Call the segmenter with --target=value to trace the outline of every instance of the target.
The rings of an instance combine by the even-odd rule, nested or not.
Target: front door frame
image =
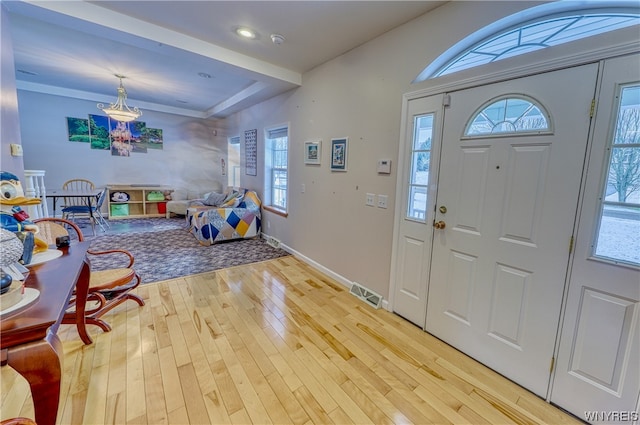
[[[410,100],[445,94],[450,92],[548,72],[564,68],[599,62],[603,60],[638,52],[637,40],[628,40],[628,32],[621,32],[622,36],[619,38],[609,32],[607,37],[593,37],[554,47],[552,54],[546,49],[489,64],[476,68],[425,81],[420,89],[404,94],[402,100],[401,131],[399,142],[398,166],[396,189],[396,193],[402,193],[404,181],[401,177],[406,174],[404,157],[406,150],[407,131],[410,131],[410,124],[406,120]],[[394,216],[394,227],[388,310],[393,312],[394,296],[397,274],[397,247],[395,242],[398,237],[399,221],[403,219],[405,206],[401,197],[396,197]],[[563,319],[565,299],[563,297],[560,321]],[[557,356],[557,342],[559,333],[556,337],[556,347],[553,356]],[[569,268],[573,260],[573,252],[569,257]],[[436,171],[439,166],[439,157],[437,163],[432,165]],[[438,180],[438,172],[432,174],[433,179]],[[579,206],[582,201],[582,194],[579,195]],[[567,278],[564,284],[566,298]],[[549,391],[547,391],[547,401],[549,401]],[[582,173],[588,172],[585,166]],[[426,324],[421,325],[425,330]],[[591,150],[588,144],[587,151]]]
[[[422,88],[403,94],[398,159],[398,166],[396,186],[396,193],[403,193],[403,177],[407,172],[404,157],[406,150],[407,131],[411,131],[411,124],[406,121],[410,100],[433,96],[483,85],[504,81],[575,66],[598,62],[602,60],[638,52],[637,40],[629,40],[630,31],[621,31],[584,39],[554,47],[551,54],[545,49],[488,64],[482,66],[432,79],[419,84]],[[400,196],[396,196],[394,208],[394,224],[389,293],[387,309],[393,312],[395,285],[397,274],[396,268],[397,255],[395,242],[398,236],[399,221],[403,219],[405,205]],[[439,158],[431,163],[434,168],[433,179],[438,179],[437,170],[439,166]],[[621,34],[620,38],[615,36]]]

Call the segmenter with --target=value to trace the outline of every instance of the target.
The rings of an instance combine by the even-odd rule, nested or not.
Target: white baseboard
[[[288,252],[293,255],[297,258],[330,277],[338,282],[350,290],[352,285],[351,281],[343,276],[326,267],[310,258],[295,250],[285,244],[281,243],[280,248]],[[383,298],[382,304],[382,308],[390,312],[389,305],[387,300]],[[263,238],[267,239],[267,238],[271,237],[263,233],[262,233]]]

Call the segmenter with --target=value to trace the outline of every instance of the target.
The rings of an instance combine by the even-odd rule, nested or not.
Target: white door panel
[[[541,396],[546,396],[559,318],[588,134],[590,105],[596,83],[597,65],[587,65],[451,93],[451,106],[445,110],[435,221],[446,221],[446,228],[434,232],[426,326],[428,331]],[[518,135],[491,135],[481,138],[465,138],[462,133],[466,123],[480,106],[497,96],[524,94],[546,107],[552,122],[551,131]],[[443,205],[447,213],[439,212]]]
[[[400,157],[404,164],[398,168],[404,172],[398,178],[401,182],[399,186],[400,202],[396,212],[399,221],[395,233],[393,264],[393,311],[419,326],[424,327],[426,312],[428,279],[431,251],[433,211],[436,186],[432,176],[436,175],[442,116],[442,95],[416,99],[409,102],[405,119],[406,125],[403,147]],[[411,148],[428,141],[431,145],[429,152],[414,153]],[[428,118],[433,125],[429,127],[420,126],[421,120]],[[425,161],[429,164],[423,163],[418,167],[418,161]],[[419,167],[421,171],[413,170]]]
[[[626,415],[626,421],[638,420],[637,404],[640,391],[640,269],[631,265],[625,265],[596,258],[593,253],[594,237],[598,230],[605,173],[609,160],[609,145],[616,123],[620,84],[640,84],[640,56],[635,56],[605,60],[597,109],[593,130],[592,145],[580,216],[568,294],[562,327],[557,362],[550,400],[589,422],[606,422],[618,415]],[[630,208],[626,220],[628,230],[635,233],[635,241],[640,240],[639,226],[640,210]]]

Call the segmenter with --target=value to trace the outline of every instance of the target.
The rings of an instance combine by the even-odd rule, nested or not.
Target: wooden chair
[[[87,205],[84,202],[78,205],[65,206],[62,210],[62,214],[63,218],[68,219],[75,222],[76,215],[93,219],[94,223],[100,227],[102,231],[106,231],[110,226],[102,214],[101,209],[108,192],[108,188],[104,188],[97,200],[95,205]]]
[[[85,179],[72,179],[65,182],[61,187],[65,190],[71,190],[78,191],[91,190],[95,189],[95,185],[92,181]],[[64,209],[73,206],[86,206],[83,198],[64,198]]]
[[[127,266],[105,270],[91,270],[85,315],[85,323],[99,326],[105,333],[111,330],[110,324],[99,318],[104,314],[127,300],[133,300],[143,307],[145,302],[139,297],[130,292],[139,285],[141,281],[140,277],[132,267],[135,259],[129,251],[118,249],[104,251],[87,251],[90,260],[91,256],[114,255],[122,256]],[[38,237],[44,240],[51,245],[55,245],[57,236],[70,236],[71,240],[83,241],[84,237],[79,227],[71,221],[60,218],[44,218],[33,220],[39,227]],[[75,299],[73,297],[61,322],[65,324],[76,324]],[[84,344],[92,343],[90,336],[80,334]]]

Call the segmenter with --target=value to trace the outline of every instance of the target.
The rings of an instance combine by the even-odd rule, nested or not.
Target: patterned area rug
[[[274,248],[261,239],[250,239],[230,241],[207,246],[200,245],[193,235],[188,232],[183,219],[138,219],[136,223],[130,220],[124,225],[131,225],[131,229],[124,233],[108,234],[101,234],[91,239],[91,250],[100,251],[119,248],[130,251],[135,257],[134,267],[141,277],[143,284],[168,279],[277,258],[290,254],[282,249]],[[105,269],[122,266],[122,256],[113,255],[91,256],[92,267],[96,269]]]

